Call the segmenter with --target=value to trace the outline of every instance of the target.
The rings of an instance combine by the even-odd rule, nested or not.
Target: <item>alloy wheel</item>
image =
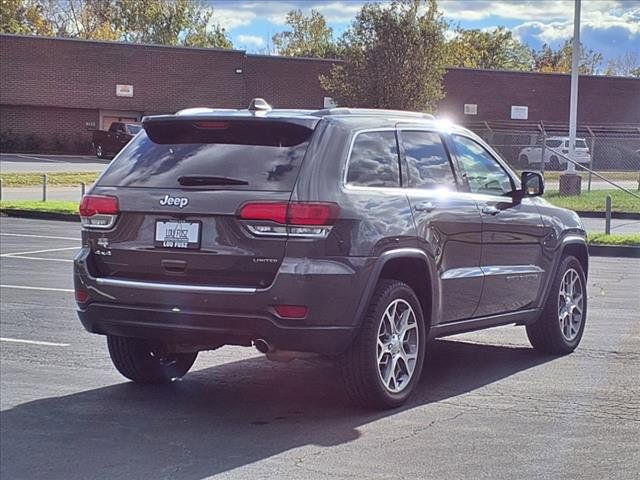
[[[394,393],[400,392],[406,388],[413,376],[418,358],[419,338],[418,324],[414,310],[408,302],[402,299],[396,299],[389,304],[382,315],[378,331],[377,346],[377,360],[379,377],[388,391]]]
[[[584,305],[584,290],[580,276],[575,269],[569,268],[564,274],[560,284],[560,288],[558,300],[558,318],[560,329],[565,340],[571,342],[578,336],[583,319]]]

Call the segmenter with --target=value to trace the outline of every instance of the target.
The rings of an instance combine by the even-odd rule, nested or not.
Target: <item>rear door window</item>
[[[401,139],[408,168],[409,186],[413,188],[430,189],[442,188],[456,190],[456,183],[453,171],[450,164],[449,157],[443,145],[440,135],[434,132],[401,130]]]
[[[377,187],[400,187],[400,174],[398,149],[395,131],[372,131],[357,134],[352,149],[348,164],[347,183],[354,186]]]
[[[230,179],[226,184],[200,186],[197,188],[279,191],[288,191],[292,190],[313,131],[310,127],[284,122],[256,122],[240,121],[194,122],[181,120],[146,126],[144,130],[131,141],[111,163],[99,181],[102,186],[148,187],[159,188],[186,188],[178,180],[183,177],[198,177]]]

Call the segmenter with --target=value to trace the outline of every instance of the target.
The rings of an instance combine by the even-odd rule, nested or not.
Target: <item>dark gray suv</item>
[[[74,272],[78,315],[87,331],[106,335],[113,364],[126,377],[140,383],[160,383],[184,376],[200,351],[227,345],[254,346],[275,361],[317,355],[336,358],[350,396],[359,403],[382,408],[398,406],[410,395],[419,380],[428,339],[506,324],[524,325],[533,347],[547,353],[565,354],[575,350],[582,336],[587,312],[586,280],[588,256],[584,229],[577,214],[551,205],[541,198],[544,182],[539,174],[525,171],[519,179],[486,143],[469,131],[420,113],[339,108],[319,111],[273,110],[256,100],[248,110],[192,109],[143,119],[143,130],[118,154],[82,201],[83,247],[75,259]]]

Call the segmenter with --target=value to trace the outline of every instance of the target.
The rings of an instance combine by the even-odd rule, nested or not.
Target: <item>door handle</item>
[[[488,215],[490,215],[494,216],[501,212],[500,211],[499,209],[493,206],[485,205],[482,209],[482,213]]]
[[[414,209],[417,211],[426,212],[430,212],[434,210],[437,206],[434,202],[430,201],[423,201],[416,204],[415,203]]]

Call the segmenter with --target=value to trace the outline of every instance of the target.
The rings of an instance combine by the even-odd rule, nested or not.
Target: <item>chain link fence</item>
[[[616,189],[608,180],[619,186],[632,191],[640,191],[640,125],[599,125],[579,126],[576,138],[576,146],[574,156],[570,157],[568,128],[567,124],[560,124],[500,122],[478,122],[467,126],[491,145],[509,164],[515,171],[532,170],[542,171],[545,175],[546,191],[558,191],[560,174],[566,170],[569,159],[573,160],[577,173],[582,176],[582,187],[583,191]]]

